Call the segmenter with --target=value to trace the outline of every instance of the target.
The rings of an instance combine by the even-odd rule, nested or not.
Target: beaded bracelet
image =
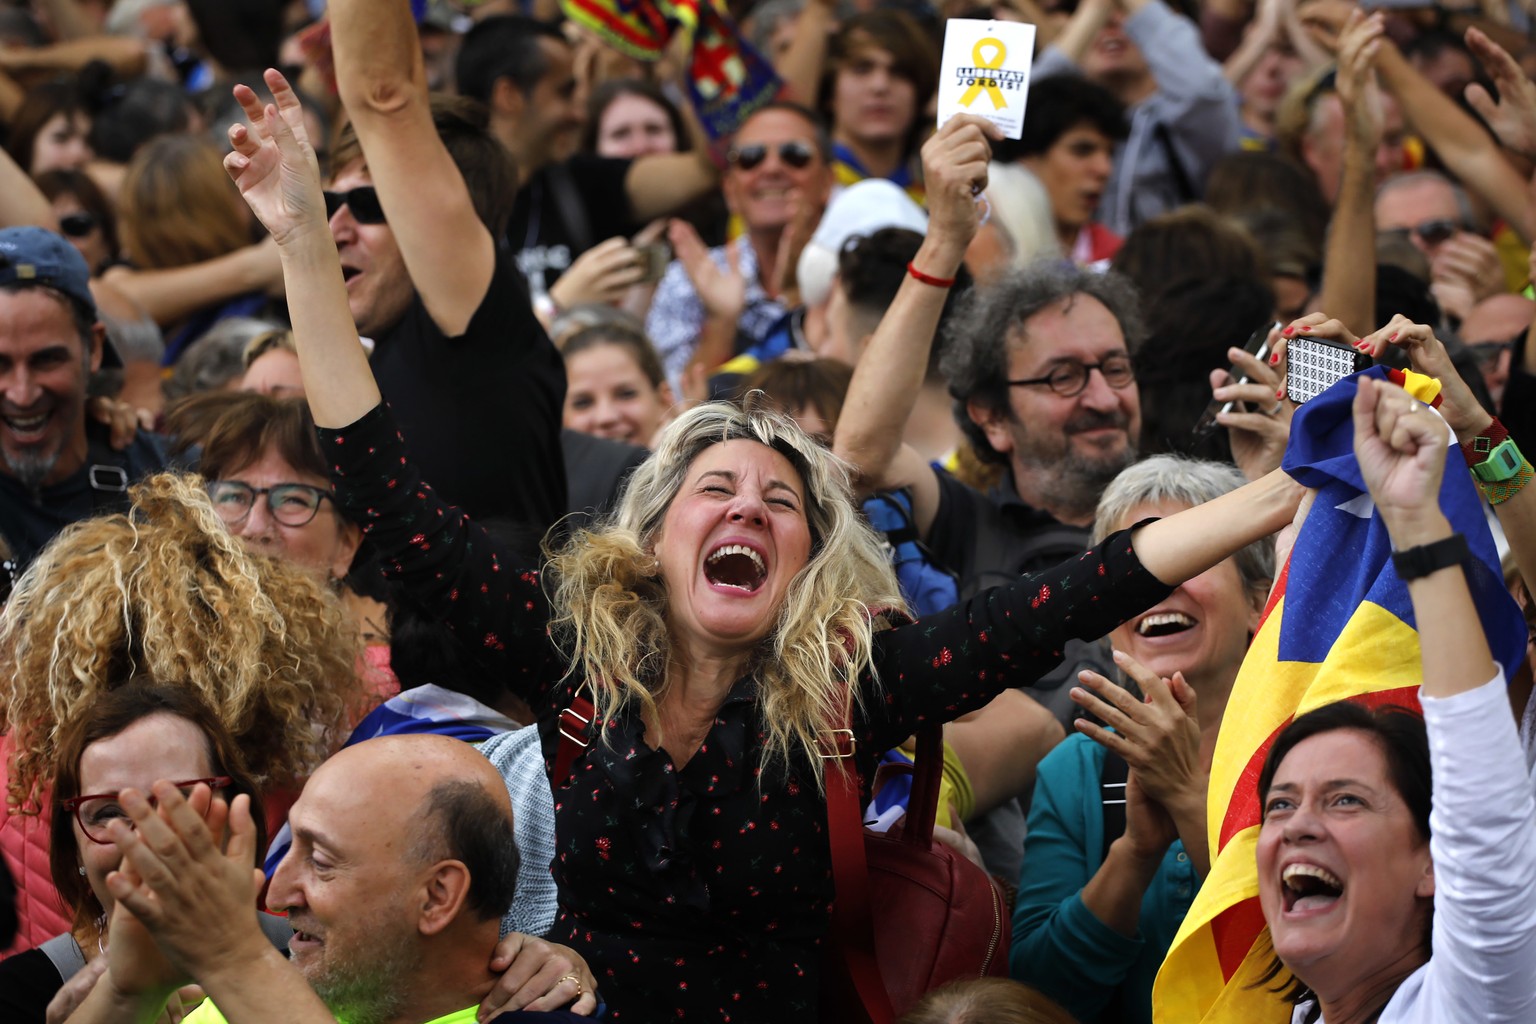
[[[1515,476],[1507,480],[1492,482],[1474,478],[1475,482],[1486,499],[1493,505],[1499,505],[1514,497],[1536,476],[1536,472],[1528,460],[1522,459],[1521,467]]]

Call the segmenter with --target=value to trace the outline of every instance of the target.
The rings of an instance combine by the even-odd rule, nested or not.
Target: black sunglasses
[[[323,191],[328,219],[333,218],[343,205],[348,207],[354,220],[362,225],[378,225],[386,223],[386,216],[373,186],[360,186],[345,192]]]
[[[1434,246],[1446,242],[1459,232],[1468,228],[1460,221],[1442,218],[1427,220],[1413,226],[1383,230],[1383,234],[1400,236],[1406,238],[1415,234],[1425,245]]]
[[[770,147],[764,144],[754,143],[736,147],[732,147],[727,153],[727,162],[745,171],[754,170],[766,160]],[[796,169],[802,169],[809,165],[816,154],[811,145],[804,141],[794,140],[778,144],[777,151],[780,160],[789,167]]]
[[[62,216],[59,220],[61,232],[68,237],[81,238],[86,236],[96,229],[97,223],[95,216],[87,212],[79,212]]]

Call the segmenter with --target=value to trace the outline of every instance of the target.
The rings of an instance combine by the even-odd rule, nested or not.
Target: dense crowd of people
[[[1536,10],[1524,3],[1362,9],[1349,0],[1001,0],[988,4],[807,0],[12,0],[0,10],[0,745],[7,800],[0,827],[0,1014],[6,1021],[417,1024],[560,1021],[1171,1022],[1202,985],[1214,1019],[1334,1024],[1536,1020],[1536,722],[1528,638],[1536,563],[1536,343]],[[1028,22],[1037,39],[1021,138],[974,112],[938,117],[945,25],[954,18]],[[874,881],[876,842],[928,854],[996,917],[984,957]],[[1397,654],[1308,692],[1276,666],[1364,621]],[[1322,545],[1323,491],[1339,485],[1358,547]],[[1175,954],[1223,912],[1219,978]],[[923,983],[891,976],[896,943],[947,966]]]

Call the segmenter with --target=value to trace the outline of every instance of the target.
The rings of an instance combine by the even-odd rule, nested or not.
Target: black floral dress
[[[594,743],[565,778],[553,779],[558,849],[552,868],[560,892],[560,913],[550,938],[575,948],[589,960],[615,1023],[814,1021],[821,938],[828,926],[833,891],[823,799],[810,761],[766,764],[753,677],[736,682],[698,752],[679,771],[665,751],[648,747],[638,715],[607,721],[607,742]],[[412,599],[438,614],[538,712],[549,770],[559,745],[555,720],[580,681],[564,678],[566,659],[548,639],[550,608],[536,571],[507,564],[495,541],[455,509],[445,506],[418,477],[386,409],[381,406],[344,430],[320,431],[340,505],[383,554],[387,571],[407,582]],[[1145,571],[1121,533],[1078,559],[1044,574],[984,594],[947,612],[877,634],[873,656],[880,684],[869,674],[859,680],[868,698],[854,722],[860,771],[868,779],[879,752],[896,745],[927,720],[946,721],[984,704],[1004,688],[1028,684],[1056,664],[1068,637],[1094,638],[1165,596],[1169,589]]]

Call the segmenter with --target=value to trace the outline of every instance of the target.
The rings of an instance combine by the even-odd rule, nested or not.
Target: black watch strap
[[[1401,579],[1406,582],[1421,578],[1445,568],[1465,563],[1469,556],[1469,548],[1465,537],[1458,532],[1444,539],[1428,544],[1393,552],[1392,559],[1395,570]]]

